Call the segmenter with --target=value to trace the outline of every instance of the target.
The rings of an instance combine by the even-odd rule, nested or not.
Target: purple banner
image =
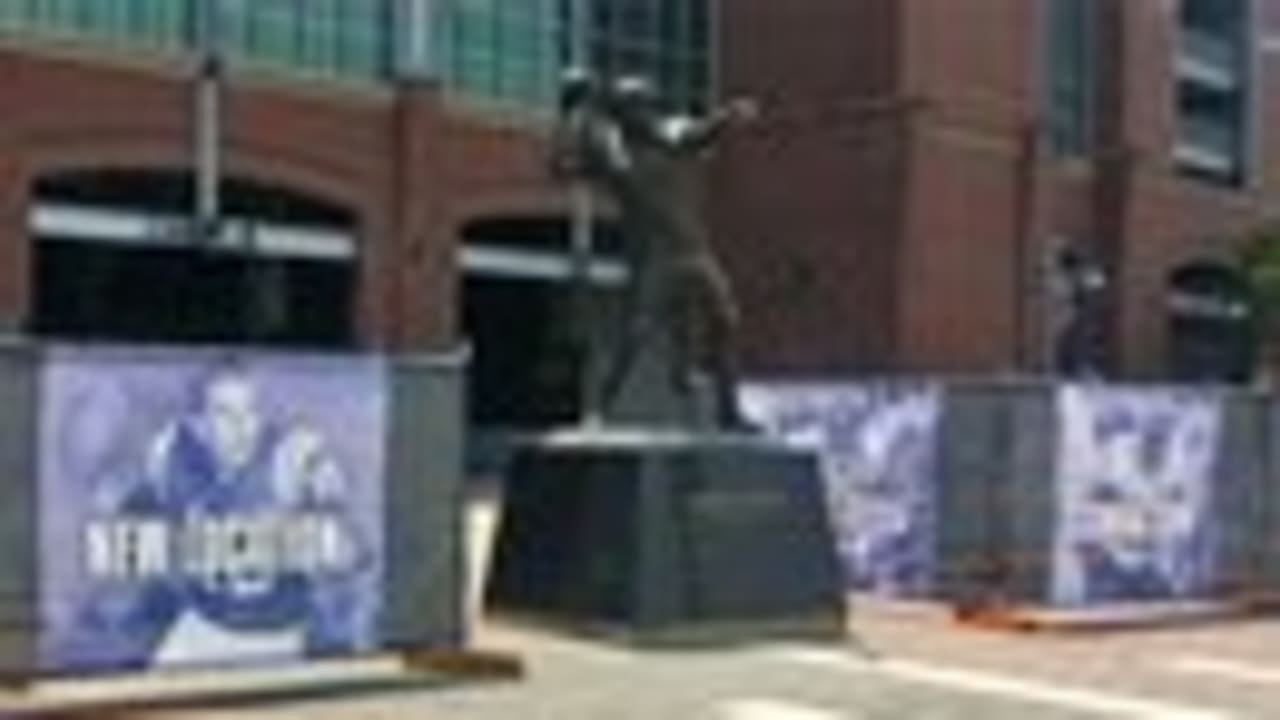
[[[176,351],[148,353],[124,350],[61,348],[48,354],[41,381],[40,460],[40,663],[46,671],[69,672],[254,663],[356,653],[377,649],[382,596],[384,447],[386,441],[387,369],[381,360]]]
[[[1169,389],[1132,389],[1097,387],[1065,387],[1058,392],[1058,454],[1056,466],[1057,520],[1054,542],[1051,599],[1057,606],[1074,607],[1113,603],[1183,600],[1202,597],[1209,591],[1216,569],[1214,561],[1213,480],[1219,455],[1222,407],[1220,398],[1212,392]]]
[[[779,440],[818,452],[831,520],[851,590],[898,597],[926,597],[933,588],[937,559],[937,449],[943,395],[933,385],[841,385],[790,384],[748,387],[742,393],[747,414]]]

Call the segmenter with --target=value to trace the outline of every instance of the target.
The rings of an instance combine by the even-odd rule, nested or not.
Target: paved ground
[[[931,620],[875,616],[856,622],[861,641],[846,646],[775,645],[716,651],[648,652],[563,638],[536,631],[494,626],[486,631],[482,645],[520,652],[529,664],[529,678],[519,683],[421,688],[346,697],[294,699],[287,703],[152,715],[157,720],[231,719],[422,718],[429,720],[685,720],[836,720],[936,718],[1013,719],[1034,718],[1163,718],[1185,720],[1280,717],[1280,621],[1224,624],[1202,628],[1083,637],[1015,636],[956,628]]]
[[[855,642],[837,646],[780,644],[713,651],[657,652],[583,641],[490,621],[481,625],[480,648],[512,651],[523,657],[529,670],[525,681],[499,684],[412,685],[372,692],[306,694],[279,701],[188,711],[155,712],[142,716],[154,720],[324,720],[328,718],[420,718],[431,720],[836,720],[939,718],[1009,719],[1124,718],[1207,720],[1280,717],[1280,620],[1204,624],[1199,627],[1080,636],[1028,636],[961,629],[935,616],[864,607],[854,614]],[[348,679],[385,680],[395,671],[388,663],[355,664],[339,668],[306,671],[294,678],[335,688]],[[493,512],[480,506],[473,514],[474,562],[481,566]],[[56,692],[94,692],[73,686]]]

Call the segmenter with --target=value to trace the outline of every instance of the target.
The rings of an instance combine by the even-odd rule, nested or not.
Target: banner
[[[41,378],[39,522],[40,662],[46,672],[73,672],[255,663],[364,652],[377,648],[383,566],[383,498],[387,405],[387,367],[379,360],[360,358],[323,358],[181,352],[142,354],[121,350],[59,348],[48,355]]]
[[[942,392],[933,385],[831,385],[788,385],[747,387],[743,392],[743,404],[749,417],[773,436],[792,445],[817,451],[830,515],[850,590],[900,597],[926,596],[933,587],[937,560],[937,444],[943,400]]]
[[[1222,410],[1220,399],[1210,392],[1172,389],[1146,390],[1067,386],[1058,393],[1059,438],[1056,465],[1057,520],[1053,544],[1051,601],[1058,606],[1077,607],[1108,603],[1198,598],[1209,590],[1215,569],[1213,483],[1221,439]]]

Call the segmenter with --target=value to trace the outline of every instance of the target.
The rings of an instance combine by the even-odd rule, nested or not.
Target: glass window
[[[191,3],[181,0],[0,0],[0,26],[12,29],[29,30],[149,49],[180,50],[186,44]]]
[[[1047,118],[1049,143],[1056,155],[1081,155],[1089,150],[1093,128],[1094,58],[1093,35],[1095,18],[1093,0],[1051,0],[1046,24]]]
[[[1245,13],[1244,1],[1240,0],[1182,0],[1181,15],[1183,27],[1196,28],[1210,33],[1234,36],[1239,32]]]
[[[249,64],[337,77],[377,79],[385,74],[390,53],[390,27],[387,0],[224,0],[224,37],[233,54]]]
[[[223,40],[232,56],[248,64],[322,75],[368,79],[383,79],[390,54],[389,0],[0,0],[0,25],[11,29],[34,30],[144,49],[187,50],[193,38],[195,12],[201,3],[208,1],[220,3]]]
[[[1178,48],[1178,70],[1175,113],[1177,118],[1177,146],[1175,154],[1179,168],[1190,176],[1226,185],[1243,185],[1247,169],[1250,93],[1248,12],[1245,0],[1182,0],[1180,17],[1181,41]]]
[[[460,94],[489,103],[507,104],[519,107],[542,107],[552,102],[559,67],[558,36],[556,8],[562,0],[448,0],[439,7],[438,26],[444,28],[445,80],[449,87]]]
[[[708,84],[709,0],[0,0],[0,26],[22,31],[33,30],[146,49],[189,50],[195,37],[194,19],[201,2],[219,2],[222,39],[233,60],[244,66],[349,79],[380,81],[390,75],[395,43],[414,42],[413,73],[439,71],[448,88],[464,96],[521,109],[549,109],[554,106],[560,72],[580,46],[598,71],[642,73],[652,78],[676,105],[683,107],[703,105]],[[414,18],[417,27],[398,27],[395,19]],[[430,33],[429,44],[414,33]]]
[[[591,23],[587,29],[593,62],[598,70],[607,74],[639,74],[651,79],[675,108],[697,110],[705,106],[710,45],[709,0],[590,0],[592,4]]]
[[[447,85],[461,95],[491,103],[543,110],[553,107],[561,68],[576,62],[577,47],[584,48],[586,61],[600,74],[639,73],[654,80],[676,107],[687,108],[705,105],[709,35],[708,0],[438,0],[437,17]]]

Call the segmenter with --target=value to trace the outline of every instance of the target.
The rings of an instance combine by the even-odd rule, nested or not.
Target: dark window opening
[[[1181,0],[1181,23],[1186,27],[1224,37],[1234,38],[1240,35],[1246,19],[1245,3],[1240,0]]]
[[[490,247],[495,247],[564,253],[570,250],[571,244],[565,220],[514,216],[476,222],[469,226],[466,234],[468,241]],[[622,240],[614,225],[602,219],[594,224],[592,232],[592,249],[597,255],[615,257],[621,252]]]
[[[357,344],[354,316],[358,264],[355,257],[333,257],[252,246],[231,249],[199,247],[179,229],[147,228],[149,220],[185,218],[190,202],[190,184],[176,174],[106,172],[65,175],[40,182],[35,190],[37,208],[59,212],[69,208],[89,211],[69,227],[52,230],[38,226],[33,267],[33,298],[28,330],[39,337],[80,341],[181,344],[239,344],[322,349],[352,348]],[[233,182],[226,185],[226,216],[284,228],[310,228],[351,237],[352,214],[315,200],[257,184]],[[109,229],[95,213],[124,218],[136,237],[121,237],[119,228]]]
[[[493,428],[531,428],[551,426],[575,420],[578,404],[578,353],[567,314],[568,306],[561,287],[549,283],[472,277],[465,280],[464,324],[474,350],[470,372],[471,388],[470,397],[471,421],[474,426]]]
[[[234,343],[324,348],[347,347],[354,345],[351,320],[352,272],[342,264],[287,259],[253,259],[228,254],[198,253],[185,249],[153,249],[123,248],[91,242],[44,238],[37,247],[32,331],[39,336],[88,341],[191,344]]]
[[[563,218],[512,218],[477,221],[464,232],[467,252],[508,252],[509,262],[467,270],[461,303],[463,330],[473,347],[469,392],[472,426],[495,430],[545,428],[577,421],[580,406],[582,347],[575,321],[575,286],[568,273],[545,275],[547,261],[567,269],[571,258],[570,226]],[[619,267],[620,238],[613,225],[601,221],[594,236],[595,259]],[[594,285],[590,302],[601,323],[606,323],[620,294],[617,284]],[[527,273],[521,270],[522,260],[530,262]]]
[[[1199,264],[1185,267],[1172,274],[1169,287],[1169,367],[1172,378],[1182,382],[1210,382],[1247,383],[1252,376],[1256,352],[1256,332],[1253,305],[1247,283],[1239,273],[1231,268],[1210,264]]]
[[[1094,0],[1052,0],[1046,19],[1046,53],[1047,121],[1050,146],[1058,156],[1075,156],[1085,154],[1092,145],[1096,47],[1094,36],[1095,15]]]
[[[38,180],[35,190],[36,199],[49,202],[76,203],[105,207],[144,208],[149,212],[185,215],[191,212],[195,201],[195,186],[189,174],[163,171],[102,170],[68,173]],[[267,184],[238,179],[229,179],[223,182],[223,208],[226,215],[251,217],[259,221],[349,228],[354,225],[354,214],[336,204]]]

